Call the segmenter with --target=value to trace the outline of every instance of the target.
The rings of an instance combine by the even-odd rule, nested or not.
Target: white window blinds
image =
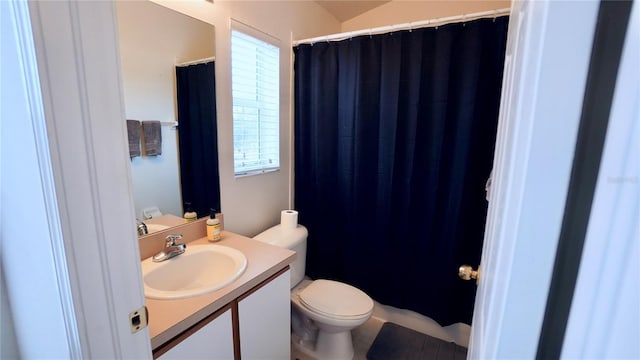
[[[238,30],[239,26],[232,26],[231,51],[232,73],[233,129],[234,157],[234,172],[237,176],[264,172],[279,169],[279,47],[250,35],[245,31]],[[263,39],[269,35],[263,34]]]

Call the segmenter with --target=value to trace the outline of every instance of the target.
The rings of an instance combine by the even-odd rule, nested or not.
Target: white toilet
[[[285,229],[279,224],[257,235],[254,239],[276,246],[287,248],[297,252],[297,257],[291,265],[292,339],[295,348],[319,360],[349,360],[353,358],[354,353],[351,335],[351,330],[365,323],[372,315],[374,304],[372,299],[362,291],[352,286],[332,280],[310,280],[305,278],[307,230],[304,226],[300,225],[292,229]]]

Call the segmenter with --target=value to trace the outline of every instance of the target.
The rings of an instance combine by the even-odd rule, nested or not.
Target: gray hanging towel
[[[143,121],[142,124],[143,133],[143,137],[144,155],[149,156],[157,156],[162,154],[162,144],[161,125],[160,121]]]
[[[141,155],[140,143],[141,135],[141,126],[140,121],[134,120],[127,120],[127,129],[128,137],[129,151],[130,159]]]

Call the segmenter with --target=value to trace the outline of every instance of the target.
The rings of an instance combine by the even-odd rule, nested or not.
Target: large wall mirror
[[[126,115],[127,119],[143,121],[155,120],[161,122],[162,152],[161,156],[138,156],[131,159],[132,178],[136,216],[143,220],[143,210],[155,207],[162,213],[180,218],[183,212],[183,200],[181,196],[180,175],[177,130],[174,124],[177,120],[175,65],[213,58],[215,54],[215,31],[214,26],[149,1],[117,1],[116,6],[118,20],[123,88]]]

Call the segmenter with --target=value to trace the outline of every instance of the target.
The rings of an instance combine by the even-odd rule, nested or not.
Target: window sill
[[[278,172],[280,171],[279,167],[274,169],[270,169],[258,170],[250,171],[242,173],[234,174],[235,179],[236,178],[241,178],[259,175],[270,173]]]

